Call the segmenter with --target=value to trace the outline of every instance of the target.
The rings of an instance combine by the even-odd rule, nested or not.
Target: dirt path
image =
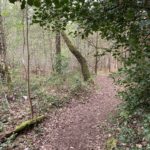
[[[83,104],[80,102],[76,100],[72,101],[68,106],[61,109],[60,109],[52,114],[50,114],[50,118],[49,120],[45,122],[43,126],[45,131],[44,131],[42,139],[36,139],[35,143],[38,145],[40,150],[104,150],[104,142],[105,136],[102,128],[100,128],[103,122],[107,119],[109,114],[112,114],[113,111],[119,103],[119,101],[115,96],[116,92],[115,87],[112,82],[112,80],[105,76],[101,76],[96,80],[99,85],[100,85],[100,89],[99,89],[89,97],[85,99],[89,99]]]

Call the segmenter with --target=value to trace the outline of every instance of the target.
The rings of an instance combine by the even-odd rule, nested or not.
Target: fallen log
[[[21,123],[22,124],[17,125],[15,129],[11,131],[7,132],[4,134],[0,135],[0,144],[5,142],[7,138],[9,138],[11,135],[16,134],[17,135],[26,129],[32,126],[33,125],[34,125],[41,122],[45,117],[44,115],[40,116],[34,118]]]

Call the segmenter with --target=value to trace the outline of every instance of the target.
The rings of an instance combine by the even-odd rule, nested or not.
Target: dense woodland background
[[[26,53],[25,49],[26,43],[25,45],[26,31],[26,16],[25,11],[20,10],[20,5],[7,4],[10,2],[5,1],[2,8],[2,15],[4,18],[4,25],[6,33],[7,49],[7,56],[8,62],[13,68],[20,67],[26,63]],[[41,27],[37,25],[33,25],[29,27],[29,36],[31,56],[31,71],[36,73],[39,68],[39,73],[49,73],[53,72],[55,60],[56,46],[56,33],[54,32],[45,30]],[[90,68],[94,75],[95,62],[95,58],[96,48],[99,53],[104,49],[111,47],[111,41],[107,42],[106,40],[102,40],[99,34],[95,32],[95,34],[91,36],[86,39],[83,39],[79,36],[73,38],[74,36],[73,34],[69,36],[73,43],[86,58],[88,62]],[[117,64],[117,60],[113,59],[109,53],[108,56],[98,57],[99,63],[99,70],[105,71],[113,71],[117,70],[119,64]],[[67,63],[68,70],[71,70],[79,68],[77,62],[74,58],[69,51],[62,38],[61,39],[61,43],[62,55],[64,63]],[[67,33],[79,30],[77,25],[73,24],[69,24]],[[32,9],[28,12],[32,12]]]

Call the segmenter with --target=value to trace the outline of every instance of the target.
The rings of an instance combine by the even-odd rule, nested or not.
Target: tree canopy
[[[46,28],[50,28],[53,30],[64,30],[68,23],[73,22],[77,22],[82,30],[80,30],[83,37],[87,36],[93,32],[100,31],[101,36],[106,39],[115,41],[114,47],[110,51],[124,63],[124,67],[120,72],[125,78],[120,80],[120,77],[118,81],[126,87],[122,94],[122,98],[129,102],[128,108],[132,109],[139,105],[139,104],[148,103],[149,98],[150,84],[150,55],[149,51],[150,47],[150,2],[147,0],[89,0],[45,0],[41,1],[37,0],[28,0],[27,4],[34,7],[35,12],[33,16],[33,23],[38,23]],[[25,8],[26,0],[21,0],[21,9]],[[124,49],[122,52],[119,48],[124,47]],[[9,0],[14,3],[17,0]]]

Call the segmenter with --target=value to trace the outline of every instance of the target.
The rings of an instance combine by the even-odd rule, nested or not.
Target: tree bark
[[[84,80],[85,81],[91,80],[90,79],[90,74],[86,59],[82,56],[82,55],[72,43],[68,37],[65,32],[61,32],[63,38],[66,44],[71,52],[76,58],[80,64],[82,73]]]
[[[99,57],[98,54],[98,40],[99,36],[98,32],[96,36],[96,40],[95,53],[95,73],[97,76],[98,64],[98,60],[99,62],[98,57]]]
[[[4,81],[9,85],[10,85],[11,81],[10,72],[9,74],[8,66],[6,60],[6,44],[4,31],[3,24],[3,19],[1,13],[1,9],[0,11],[0,78]]]
[[[52,36],[51,38],[50,33],[50,29],[49,31],[48,37],[49,43],[50,55],[49,54],[50,58],[51,70],[52,68],[51,72],[54,72],[55,71],[54,60],[53,46]]]
[[[8,138],[13,134],[18,134],[22,132],[26,129],[32,126],[33,125],[34,125],[41,122],[41,121],[45,119],[46,116],[42,115],[44,116],[39,116],[26,121],[21,123],[20,125],[16,126],[16,128],[3,134],[0,134],[0,144],[6,141],[7,137]]]
[[[31,116],[33,120],[34,113],[33,108],[33,104],[31,98],[31,94],[30,79],[30,55],[29,40],[29,24],[28,20],[29,22],[28,17],[29,17],[28,12],[28,4],[26,7],[26,39],[27,53],[27,89],[28,99],[30,104]]]
[[[62,63],[61,58],[61,36],[60,32],[56,32],[56,67],[55,65],[56,69],[55,67],[57,73],[60,74],[61,74],[62,70],[61,66],[62,68],[61,61]]]

